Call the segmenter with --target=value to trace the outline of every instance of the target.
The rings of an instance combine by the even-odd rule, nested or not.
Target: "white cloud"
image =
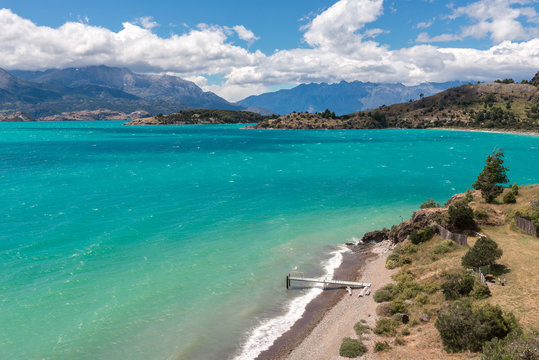
[[[486,80],[505,77],[528,77],[539,69],[539,39],[535,37],[519,42],[515,34],[502,36],[490,29],[485,33],[497,38],[511,37],[485,50],[461,48],[449,48],[420,44],[395,50],[372,39],[386,30],[366,27],[383,14],[382,0],[340,0],[314,18],[304,29],[305,48],[278,50],[268,55],[231,43],[236,36],[247,42],[257,40],[253,32],[240,25],[231,28],[201,24],[195,29],[188,29],[185,34],[163,38],[151,32],[153,18],[147,18],[146,25],[126,22],[121,31],[115,32],[105,28],[81,23],[69,22],[57,28],[38,26],[6,9],[0,10],[0,67],[8,69],[40,69],[103,64],[111,66],[124,66],[139,72],[163,73],[168,72],[189,80],[232,101],[263,92],[280,84],[295,84],[313,82],[363,81],[384,82],[402,82],[409,85],[427,81],[470,80]],[[460,35],[444,34],[432,37],[425,33],[418,36],[418,42],[449,41]],[[530,19],[537,15],[524,4],[520,9],[521,16]],[[224,83],[208,85],[207,75],[217,75],[225,79]],[[464,10],[452,9],[457,17]],[[492,15],[487,15],[485,22],[492,22]],[[530,35],[530,28],[521,27]],[[514,14],[508,17],[517,21]]]
[[[135,20],[135,24],[139,24],[140,25],[144,28],[150,30],[155,27],[159,26],[159,24],[158,23],[154,21],[153,17],[149,16],[143,16],[145,17],[140,17]]]
[[[527,40],[534,38],[539,34],[539,28],[537,24],[539,21],[539,17],[534,7],[525,6],[531,2],[527,0],[481,0],[457,8],[450,6],[452,13],[445,17],[450,20],[454,20],[458,18],[466,18],[473,24],[462,26],[458,34],[446,34],[430,37],[425,33],[420,33],[415,42],[436,42],[462,40],[469,37],[479,39],[489,37],[494,43],[498,43],[508,40],[514,41]],[[421,23],[416,26],[418,28],[426,28],[429,23]],[[521,21],[525,18],[529,23],[535,25],[526,25]]]
[[[443,42],[448,42],[453,41],[462,40],[462,37],[460,35],[450,34],[442,34],[437,36],[431,37],[425,32],[419,33],[415,41],[418,43],[422,43]]]
[[[259,40],[259,37],[256,37],[252,31],[247,29],[242,25],[237,25],[233,27],[233,29],[237,34],[240,39],[246,41],[250,44],[256,40]]]
[[[415,28],[420,29],[424,29],[428,28],[434,24],[434,20],[430,20],[426,22],[421,22],[415,25]]]

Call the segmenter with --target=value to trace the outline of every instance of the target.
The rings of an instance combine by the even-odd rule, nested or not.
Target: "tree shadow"
[[[490,266],[490,272],[493,276],[497,277],[511,272],[511,269],[506,266],[507,265],[499,264],[494,264]]]

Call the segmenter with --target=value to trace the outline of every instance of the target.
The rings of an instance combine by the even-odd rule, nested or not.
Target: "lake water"
[[[474,181],[492,150],[503,147],[511,181],[526,184],[539,182],[539,136],[450,131],[410,130],[283,131],[271,130],[248,130],[235,126],[125,126],[120,122],[42,122],[38,123],[0,123],[0,223],[0,354],[7,359],[194,359],[252,358],[285,331],[319,289],[285,291],[284,276],[294,268],[312,276],[323,276],[339,264],[342,243],[362,236],[365,232],[398,223],[430,196],[443,204],[454,192],[464,192]]]

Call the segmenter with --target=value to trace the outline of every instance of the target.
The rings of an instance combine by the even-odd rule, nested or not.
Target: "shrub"
[[[472,248],[462,257],[462,265],[466,267],[474,268],[478,268],[482,266],[493,265],[497,259],[498,259],[502,256],[503,252],[498,246],[497,243],[489,238],[484,237],[480,237],[476,242]]]
[[[511,191],[515,196],[519,194],[519,187],[516,182],[512,184]]]
[[[367,352],[367,347],[362,343],[358,340],[347,337],[346,336],[343,340],[339,350],[339,355],[345,357],[351,358],[355,358],[362,355]]]
[[[434,235],[434,229],[431,227],[426,227],[420,230],[416,229],[415,229],[410,233],[409,238],[412,243],[416,245],[420,243],[425,242],[431,239]]]
[[[370,332],[370,328],[366,325],[360,322],[358,322],[354,325],[354,329],[357,335],[360,336],[362,335]]]
[[[394,269],[400,266],[401,266],[398,261],[390,260],[392,259],[387,259],[385,265],[387,269]]]
[[[374,351],[377,352],[381,352],[386,351],[390,349],[391,349],[391,347],[388,342],[384,341],[385,342],[376,342],[374,347]]]
[[[515,195],[511,190],[504,195],[503,200],[504,203],[516,203],[516,199]]]
[[[462,272],[458,273],[451,273],[446,275],[444,283],[441,286],[442,291],[447,301],[448,300],[454,300],[459,298],[459,297],[468,295],[473,289],[475,280],[474,277],[465,273]]]
[[[485,284],[479,283],[481,282],[476,282],[470,295],[471,296],[475,299],[479,300],[487,298],[491,296],[491,293],[489,287]]]
[[[417,253],[418,249],[418,246],[414,244],[410,243],[407,243],[401,247],[401,252],[404,254],[410,254]]]
[[[405,303],[401,300],[395,300],[391,302],[390,307],[392,314],[401,313],[406,313],[407,311],[407,309]]]
[[[440,289],[438,285],[435,283],[431,281],[428,281],[424,283],[422,287],[423,287],[423,291],[424,291],[428,294],[433,294],[437,292]]]
[[[375,302],[379,303],[382,302],[391,301],[397,297],[398,293],[398,289],[396,285],[394,284],[389,284],[378,290],[374,293],[373,299],[374,297]]]
[[[497,338],[495,338],[483,344],[483,354],[482,358],[485,360],[530,360],[539,359],[539,333],[525,334],[519,331],[512,331],[506,338],[501,340]]]
[[[410,334],[410,332],[408,328],[404,328],[401,332],[401,335],[405,336],[409,336]]]
[[[428,303],[429,302],[428,297],[426,294],[421,294],[417,296],[415,300],[419,305],[424,305]]]
[[[379,335],[394,336],[396,333],[396,327],[397,325],[395,321],[391,319],[387,318],[381,318],[377,320],[376,325],[373,331],[375,334]]]
[[[514,317],[510,316],[505,316],[499,307],[487,304],[474,309],[470,301],[461,301],[459,300],[446,310],[441,311],[434,325],[439,331],[445,349],[449,352],[461,352],[467,350],[476,352],[481,350],[483,343],[490,340],[495,337],[504,338],[514,327]]]
[[[405,345],[405,340],[401,337],[397,336],[394,341],[395,344],[398,345]]]
[[[476,208],[478,209],[474,210],[474,218],[478,219],[479,220],[488,220],[489,216],[487,210],[483,208]]]
[[[430,198],[429,199],[420,205],[420,209],[431,208],[438,208],[440,207],[439,203],[434,202],[434,199]]]
[[[442,254],[447,253],[451,251],[456,248],[456,243],[451,240],[445,240],[441,242],[442,243],[436,245],[433,251],[436,254]]]
[[[455,202],[449,206],[448,211],[448,220],[451,227],[455,229],[462,230],[472,230],[476,229],[476,225],[473,216],[473,210],[468,206],[467,202],[461,200]]]
[[[468,188],[465,194],[464,199],[468,203],[473,201],[474,199],[472,192],[469,188]]]

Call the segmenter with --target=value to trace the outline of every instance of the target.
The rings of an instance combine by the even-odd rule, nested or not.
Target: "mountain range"
[[[269,109],[278,114],[285,114],[293,112],[322,112],[327,108],[339,115],[365,110],[374,109],[382,105],[387,105],[419,99],[421,94],[429,96],[452,87],[457,87],[467,82],[455,81],[440,83],[424,83],[414,86],[406,86],[402,84],[376,83],[355,81],[351,82],[342,81],[334,84],[320,83],[302,84],[293,88],[254,96],[250,96],[237,103],[252,108],[259,107]]]
[[[1,112],[20,111],[28,113],[34,117],[44,117],[61,113],[105,109],[114,111],[131,112],[142,110],[152,113],[170,113],[189,108],[209,108],[241,110],[243,106],[231,103],[211,92],[205,92],[194,83],[174,76],[137,74],[125,68],[116,68],[104,66],[90,66],[79,68],[55,69],[43,71],[6,71],[0,68],[0,108]]]
[[[39,118],[43,120],[54,120],[85,119],[95,113],[98,119],[106,119],[115,114],[111,119],[124,116],[127,118],[137,111],[152,114],[164,113],[169,114],[188,109],[249,110],[267,115],[297,111],[322,112],[327,107],[337,114],[344,114],[377,107],[384,104],[393,104],[434,94],[451,87],[463,84],[463,82],[425,83],[415,86],[407,86],[400,84],[390,84],[364,83],[357,81],[332,84],[303,84],[291,89],[251,96],[234,104],[211,92],[204,91],[194,83],[175,76],[139,74],[125,68],[110,67],[102,65],[76,68],[58,69],[51,69],[43,71],[29,71],[15,70],[8,72],[0,68],[0,121],[6,120],[6,114],[23,113],[25,119]],[[11,120],[18,121],[22,118],[17,115]]]

